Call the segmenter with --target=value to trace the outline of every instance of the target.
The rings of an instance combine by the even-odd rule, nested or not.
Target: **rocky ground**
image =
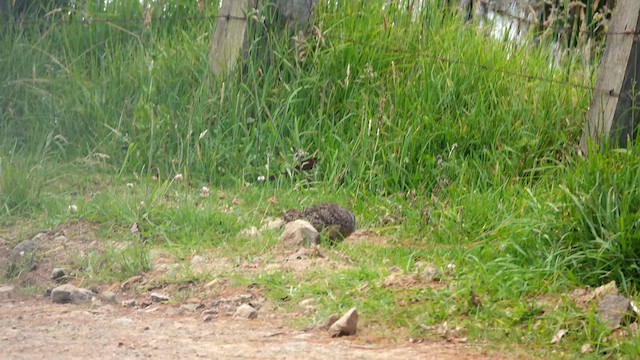
[[[362,336],[330,338],[322,330],[298,331],[283,326],[277,319],[236,319],[225,317],[206,322],[194,314],[176,314],[166,308],[154,306],[144,310],[134,310],[112,305],[96,307],[65,304],[54,304],[43,299],[12,298],[0,301],[0,346],[3,359],[76,358],[124,359],[149,357],[156,359],[196,358],[305,359],[481,359],[489,358],[468,345],[442,342],[409,344],[400,344]]]
[[[327,323],[302,329],[292,326],[292,319],[314,313],[314,298],[299,303],[299,310],[286,312],[266,300],[258,286],[232,287],[221,275],[205,284],[184,283],[171,284],[158,279],[176,277],[184,264],[177,264],[169,253],[157,252],[153,254],[152,271],[115,283],[93,283],[87,280],[77,260],[107,251],[95,227],[90,224],[79,222],[66,224],[52,230],[24,237],[21,230],[0,234],[0,266],[7,280],[5,285],[0,285],[0,359],[52,359],[85,358],[123,359],[149,357],[160,359],[193,358],[227,358],[384,359],[470,359],[501,358],[485,351],[482,346],[467,343],[465,339],[450,338],[432,341],[412,339],[405,334],[395,334],[392,329],[378,329],[366,324],[358,324],[356,334],[350,334],[357,318],[344,319],[344,328],[336,328]],[[312,249],[270,254],[268,262],[260,257],[239,267],[222,258],[205,253],[191,255],[187,263],[190,272],[196,274],[222,274],[232,269],[249,273],[272,268],[288,268],[297,271],[324,266],[335,268],[348,265],[348,261],[336,256],[325,256]],[[378,241],[370,236],[362,236],[360,241],[365,238]],[[390,282],[399,280],[396,275]]]

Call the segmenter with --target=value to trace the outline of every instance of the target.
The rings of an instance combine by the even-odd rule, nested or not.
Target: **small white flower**
[[[134,186],[134,184],[132,183],[128,183],[126,184],[127,188],[133,188]]]
[[[175,175],[173,179],[173,180],[178,181],[182,180],[183,179],[183,175],[180,173],[179,173]]]
[[[76,205],[74,204],[68,206],[68,211],[72,214],[76,214],[78,211],[78,209]]]
[[[201,189],[200,196],[203,197],[208,197],[210,194],[210,190],[207,186],[203,186]]]
[[[265,176],[261,175],[259,177],[258,175],[257,181],[260,182],[264,182],[266,180]]]
[[[446,266],[446,267],[448,271],[453,271],[455,269],[456,265],[452,263],[451,263]]]

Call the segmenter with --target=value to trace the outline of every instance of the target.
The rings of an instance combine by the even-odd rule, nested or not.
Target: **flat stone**
[[[70,284],[66,284],[57,287],[51,290],[51,299],[53,303],[58,303],[60,304],[65,303],[69,303],[71,294],[76,288],[76,287]]]
[[[329,329],[329,333],[331,337],[350,336],[355,334],[357,330],[358,314],[356,308],[352,308],[339,319],[334,323],[333,323]]]
[[[604,322],[609,328],[614,329],[620,325],[624,317],[631,314],[630,307],[630,300],[620,295],[609,295],[604,296],[598,305],[597,313],[602,322]]]
[[[257,318],[258,314],[258,312],[255,308],[250,305],[246,304],[243,304],[237,308],[233,316],[234,319],[238,318],[245,319],[253,319]]]
[[[106,290],[100,294],[100,299],[106,303],[110,303],[114,304],[118,302],[118,297],[116,293],[112,291],[108,290]]]
[[[69,284],[65,284],[54,288],[51,292],[51,299],[53,303],[63,304],[65,303],[82,304],[86,304],[91,302],[91,298],[93,294],[90,290],[75,287],[74,285]]]

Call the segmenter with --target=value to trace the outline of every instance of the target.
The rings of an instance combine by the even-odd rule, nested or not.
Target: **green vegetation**
[[[208,49],[216,19],[217,3],[201,9],[175,5],[146,14],[137,1],[120,0],[104,6],[90,6],[5,25],[0,36],[0,225],[7,228],[27,220],[50,228],[77,219],[99,225],[109,241],[134,244],[124,252],[115,246],[104,255],[76,261],[95,279],[124,278],[151,268],[151,249],[163,247],[185,262],[196,251],[206,249],[239,263],[267,254],[278,239],[275,231],[259,242],[236,236],[241,230],[291,209],[322,201],[336,201],[353,210],[361,226],[383,236],[386,246],[347,241],[330,249],[351,258],[354,266],[297,273],[280,270],[234,280],[239,284],[260,284],[274,300],[295,304],[303,298],[318,297],[321,305],[319,317],[356,305],[367,321],[406,329],[416,336],[433,336],[426,327],[446,322],[463,327],[471,340],[490,340],[501,346],[532,350],[539,356],[579,354],[581,344],[590,343],[598,355],[637,357],[640,349],[634,338],[617,338],[594,318],[593,310],[580,311],[565,294],[574,288],[616,281],[625,294],[634,297],[638,292],[640,241],[640,163],[637,146],[615,151],[594,152],[585,160],[575,154],[591,92],[566,83],[593,84],[595,65],[571,56],[559,58],[545,46],[516,45],[495,40],[476,24],[466,24],[434,0],[412,16],[403,8],[382,7],[383,1],[320,2],[315,30],[301,40],[266,32],[268,18],[252,45],[254,56],[225,79],[216,78],[209,72]],[[400,292],[381,285],[395,266],[410,273],[418,261],[432,263],[442,271],[455,264],[441,288],[408,288]],[[320,159],[311,172],[294,174],[300,153]],[[559,328],[570,331],[559,344],[547,344]],[[471,290],[483,298],[481,308],[469,304]],[[211,197],[198,196],[204,184],[212,188]],[[133,237],[128,228],[137,222],[141,235]],[[186,273],[189,282],[209,280]],[[77,204],[78,213],[69,212],[69,204]]]

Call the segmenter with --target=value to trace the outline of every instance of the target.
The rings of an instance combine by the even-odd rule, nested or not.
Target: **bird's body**
[[[320,232],[326,231],[328,237],[332,240],[342,240],[354,232],[356,228],[356,220],[354,214],[348,210],[336,204],[330,203],[323,203],[311,206],[301,211],[295,210],[290,210],[284,215],[283,219],[288,222],[300,219],[308,221]]]

